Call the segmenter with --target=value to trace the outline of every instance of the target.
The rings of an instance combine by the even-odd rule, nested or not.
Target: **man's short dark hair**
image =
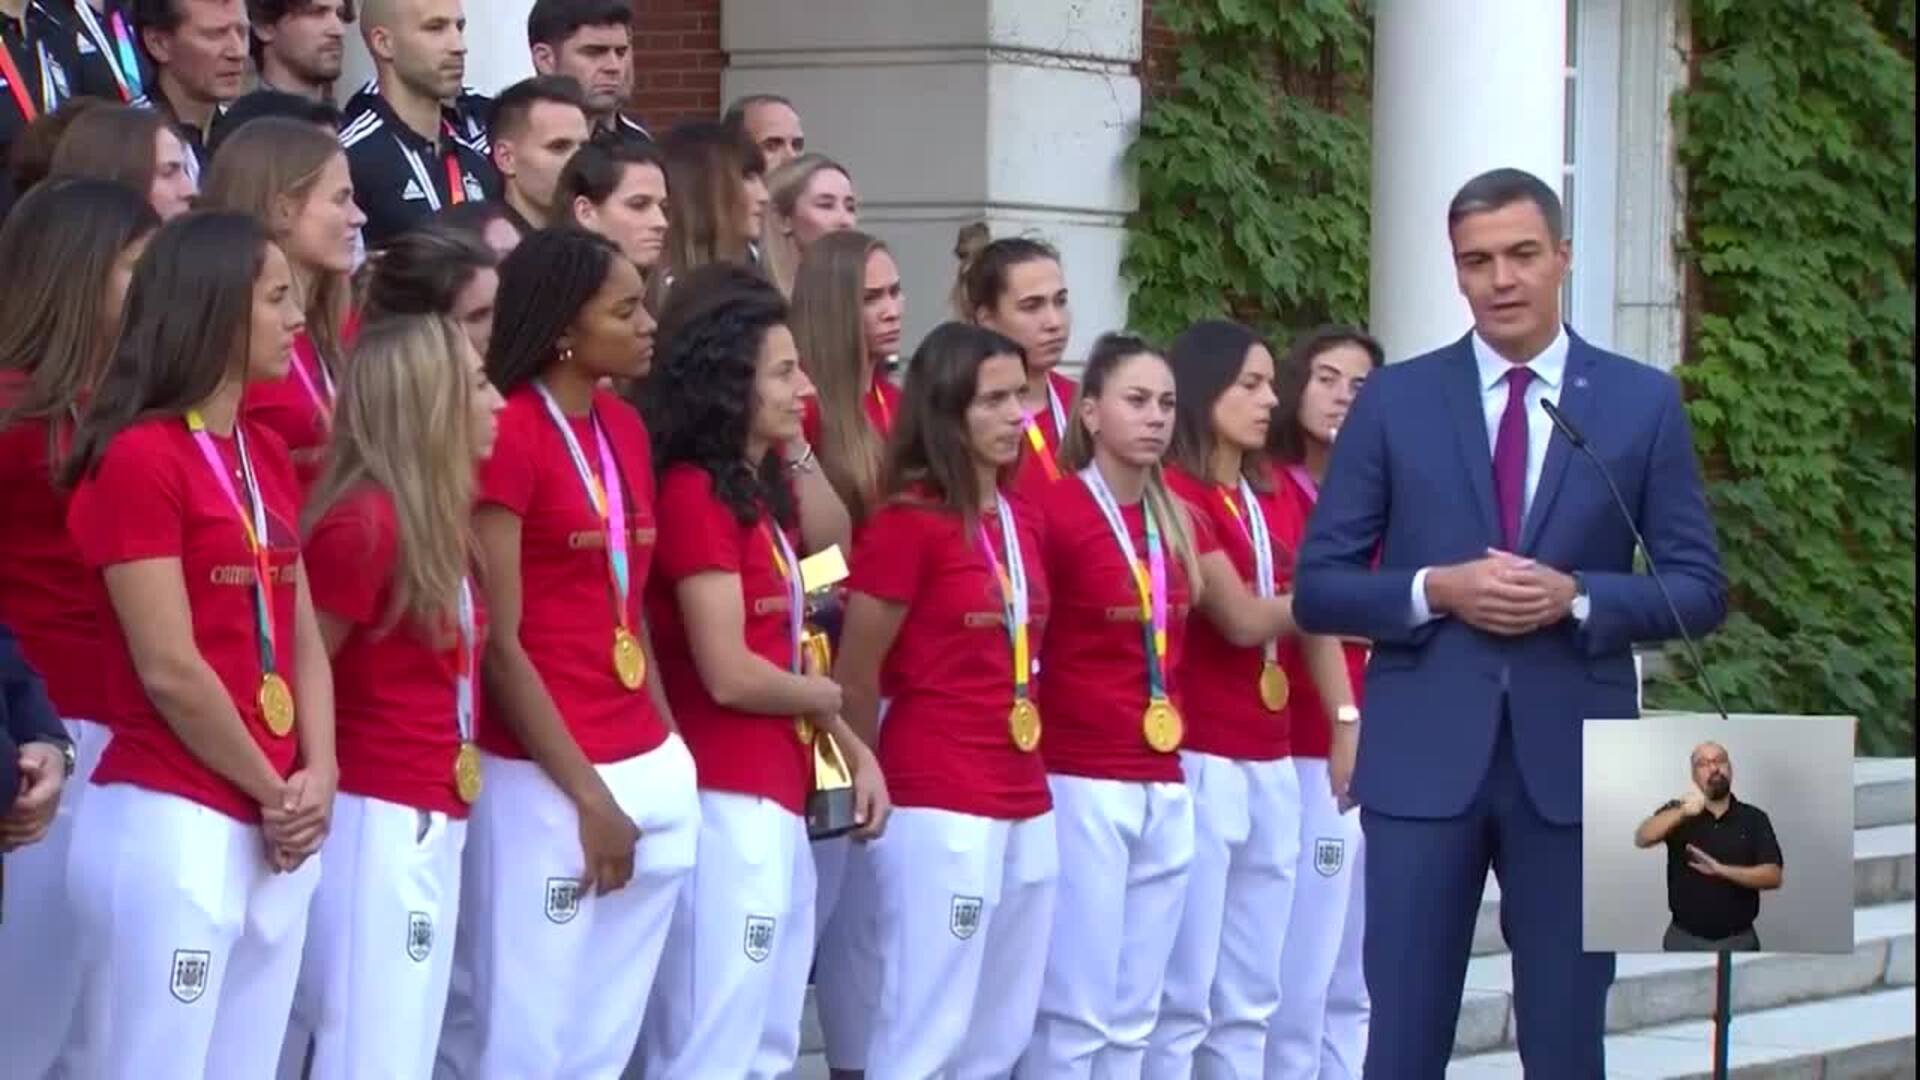
[[[340,112],[333,104],[271,89],[262,89],[242,95],[227,110],[215,113],[207,139],[206,150],[211,156],[231,134],[250,121],[266,117],[284,117],[316,126],[337,130],[340,124]]]
[[[769,93],[757,93],[742,96],[730,103],[723,114],[722,122],[727,128],[741,137],[746,138],[745,122],[748,111],[756,105],[769,104],[782,105],[797,112],[797,109],[790,100],[781,95]]]
[[[527,29],[529,47],[543,44],[557,49],[581,29],[618,25],[630,28],[632,24],[632,11],[627,0],[536,0],[528,16]]]
[[[1553,188],[1531,173],[1515,168],[1500,168],[1480,174],[1461,187],[1448,206],[1448,225],[1450,230],[1467,216],[1501,209],[1523,200],[1532,202],[1540,211],[1552,240],[1557,245],[1564,237],[1564,214],[1560,198]]]
[[[249,34],[249,51],[257,66],[265,44],[252,29],[264,25],[271,26],[290,16],[300,14],[311,4],[313,0],[245,0],[250,27]],[[355,23],[355,0],[342,0],[341,21],[347,24]]]
[[[137,36],[149,29],[169,34],[177,30],[183,19],[178,0],[129,0],[128,9]],[[142,53],[146,52],[142,41]]]
[[[488,120],[488,130],[493,141],[516,138],[523,132],[534,105],[544,102],[575,106],[585,114],[589,112],[583,91],[578,81],[568,75],[533,76],[512,84],[493,100]]]

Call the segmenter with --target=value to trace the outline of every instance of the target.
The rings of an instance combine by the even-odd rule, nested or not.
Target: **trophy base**
[[[808,795],[806,806],[806,822],[810,840],[817,841],[835,838],[846,834],[858,827],[853,789],[849,786],[815,791]]]

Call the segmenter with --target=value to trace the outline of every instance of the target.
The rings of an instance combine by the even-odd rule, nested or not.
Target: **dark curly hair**
[[[753,389],[759,353],[769,328],[786,324],[789,310],[778,290],[757,271],[722,261],[695,268],[676,281],[660,317],[659,346],[650,376],[635,391],[652,436],[656,467],[662,471],[678,463],[690,463],[710,475],[713,492],[743,527],[753,525],[768,511],[783,527],[797,524],[797,514],[780,453],[772,452],[755,468],[743,457],[756,402]]]

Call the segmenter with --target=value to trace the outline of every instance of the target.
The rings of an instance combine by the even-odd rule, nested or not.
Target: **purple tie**
[[[1534,374],[1528,367],[1512,367],[1504,377],[1508,385],[1508,399],[1499,424],[1493,455],[1493,478],[1500,526],[1505,550],[1512,552],[1517,549],[1525,492],[1528,451],[1528,424],[1525,393]]]

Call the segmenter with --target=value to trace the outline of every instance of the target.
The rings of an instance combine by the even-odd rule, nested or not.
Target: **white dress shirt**
[[[1523,529],[1539,483],[1554,428],[1541,402],[1552,401],[1557,407],[1566,373],[1570,341],[1563,324],[1552,343],[1524,365],[1516,365],[1498,353],[1476,330],[1469,338],[1476,365],[1490,457],[1495,453],[1501,419],[1507,406],[1509,391],[1508,372],[1515,366],[1527,367],[1534,376],[1528,383],[1525,393],[1528,442],[1520,521]],[[1424,589],[1429,568],[1423,568],[1414,575],[1411,592],[1412,625],[1419,626],[1435,617],[1429,606]],[[1575,616],[1584,622],[1584,605],[1576,604]]]

